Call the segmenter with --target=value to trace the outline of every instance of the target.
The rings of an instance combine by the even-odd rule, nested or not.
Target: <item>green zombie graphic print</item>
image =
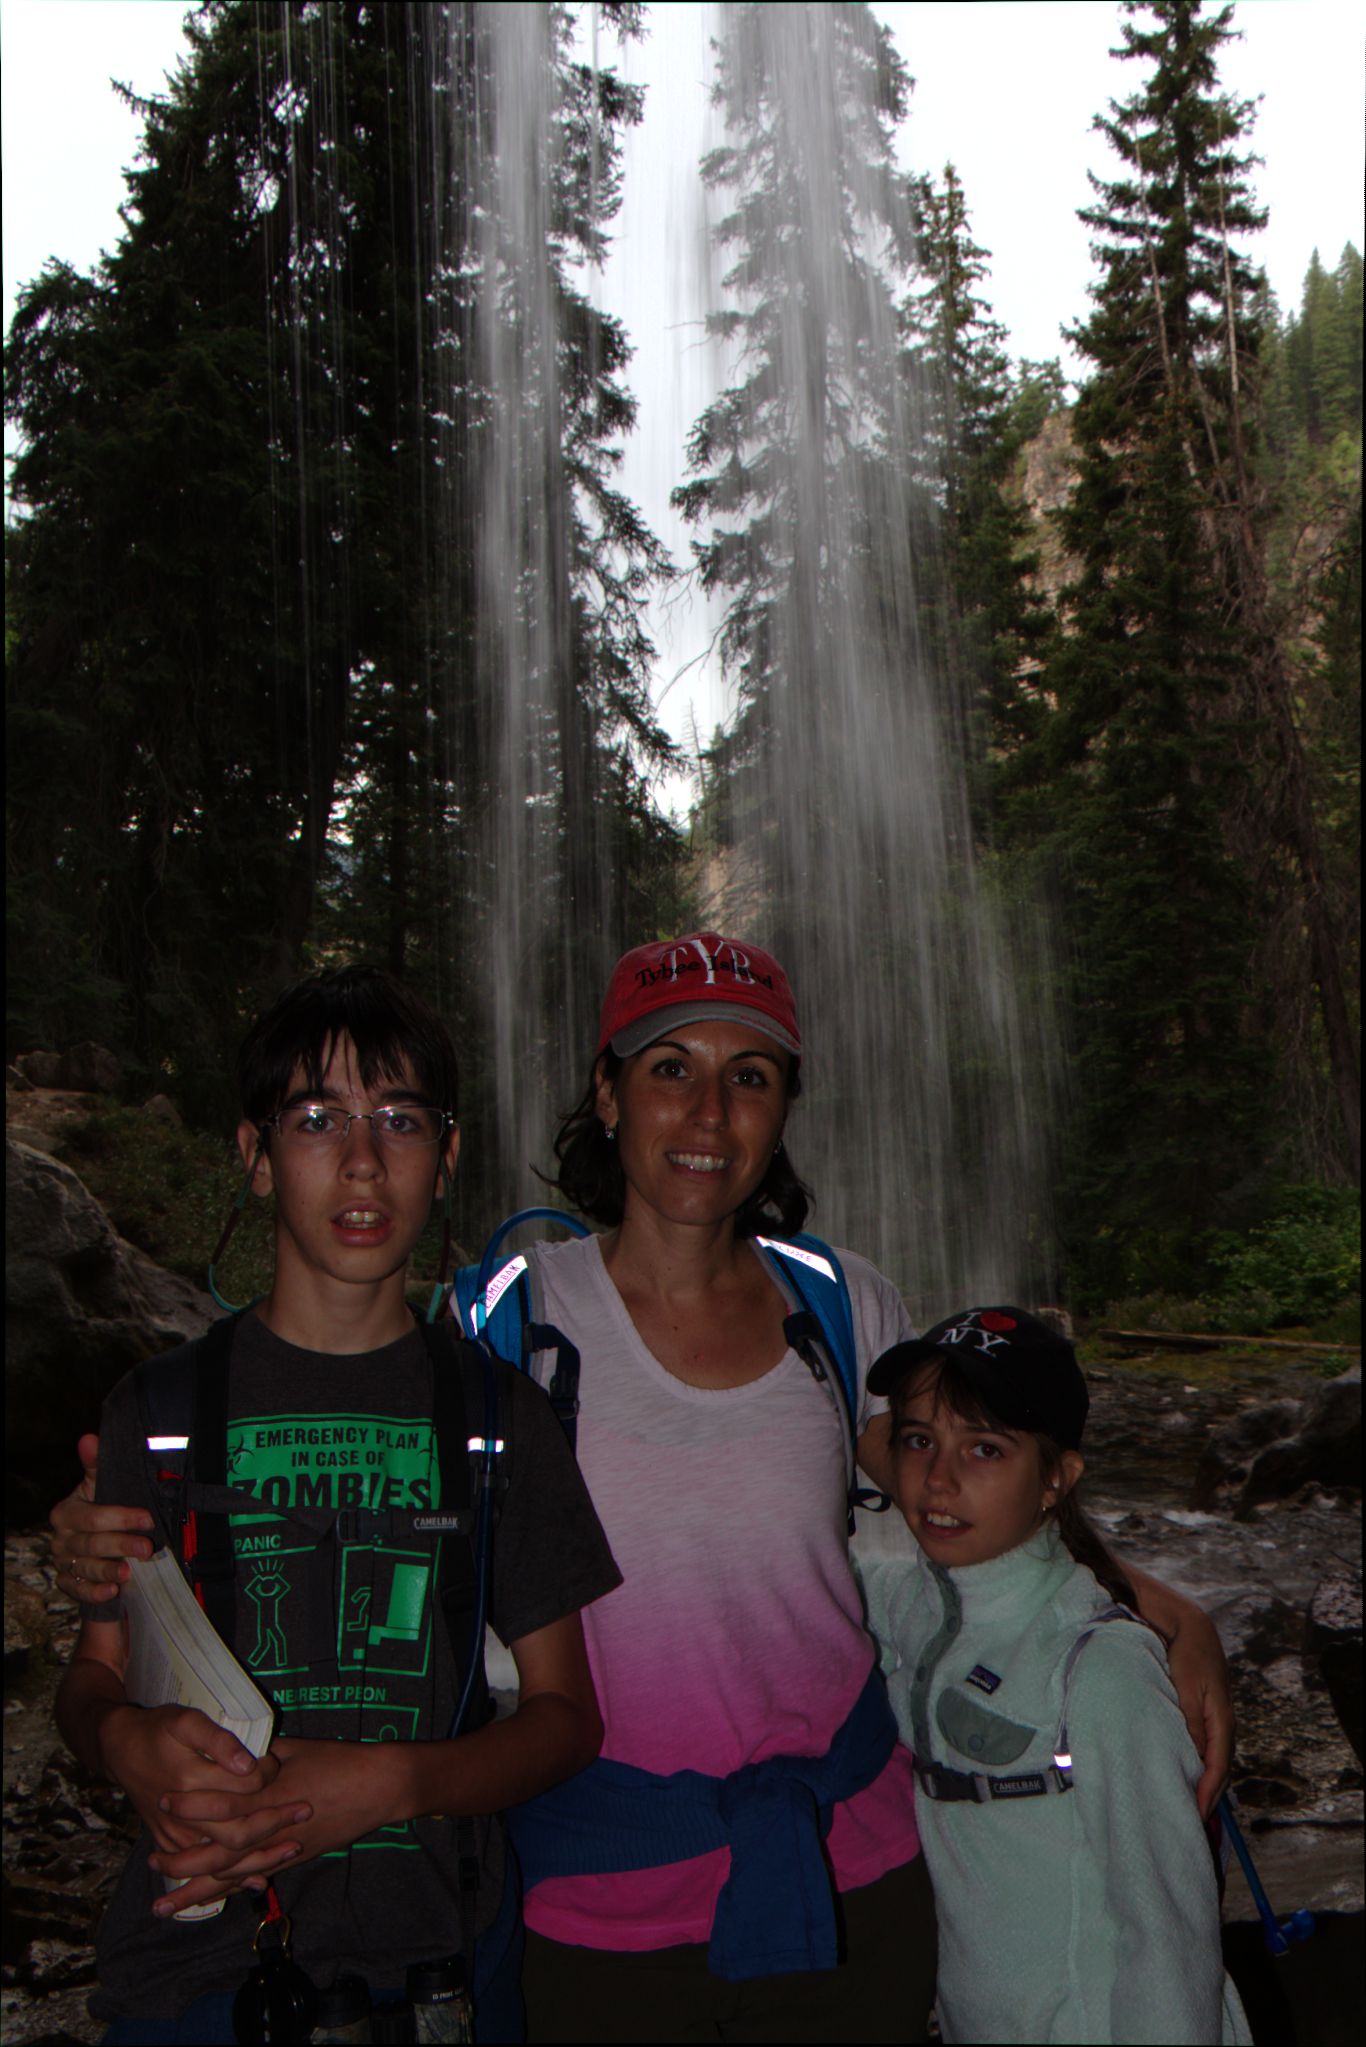
[[[363,1540],[323,1538],[289,1518],[291,1509],[424,1511],[440,1501],[439,1466],[430,1420],[354,1411],[346,1414],[285,1413],[237,1418],[228,1432],[228,1482],[257,1496],[263,1510],[231,1515],[239,1585],[239,1654],[293,1729],[317,1737],[374,1740],[415,1739],[420,1721],[419,1685],[425,1691],[435,1653],[432,1586],[440,1545],[367,1530]],[[415,1846],[410,1826],[386,1827],[362,1845]],[[328,1599],[327,1633],[320,1628],[319,1598]],[[334,1571],[333,1596],[327,1597],[327,1569]]]

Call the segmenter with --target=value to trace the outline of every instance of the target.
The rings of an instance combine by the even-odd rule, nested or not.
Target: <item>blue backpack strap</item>
[[[854,1506],[877,1512],[886,1511],[891,1502],[879,1489],[862,1485],[856,1472],[860,1389],[852,1305],[847,1280],[833,1247],[810,1233],[799,1233],[790,1238],[754,1237],[756,1248],[769,1265],[782,1291],[799,1302],[798,1312],[786,1318],[784,1326],[790,1344],[819,1380],[828,1376],[821,1365],[817,1345],[834,1368],[837,1405],[845,1428],[849,1487],[849,1533],[854,1533]]]
[[[815,1318],[818,1336],[835,1370],[851,1444],[856,1443],[859,1406],[858,1364],[851,1303],[847,1281],[833,1248],[812,1234],[800,1233],[791,1238],[756,1236],[754,1242],[771,1266],[775,1266],[783,1290],[796,1297],[801,1312]]]
[[[496,1256],[505,1238],[517,1227],[534,1220],[551,1220],[580,1238],[592,1234],[586,1225],[563,1210],[537,1206],[516,1212],[494,1230],[478,1267],[466,1266],[455,1275],[454,1290],[456,1310],[463,1335],[489,1344],[499,1358],[529,1373],[533,1354],[553,1350],[556,1362],[546,1390],[572,1450],[576,1449],[580,1352],[568,1337],[539,1316],[539,1292],[534,1261],[534,1246],[499,1263]]]

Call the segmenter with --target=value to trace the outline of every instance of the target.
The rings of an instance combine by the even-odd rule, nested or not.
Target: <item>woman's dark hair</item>
[[[1073,1558],[1089,1570],[1115,1601],[1136,1609],[1137,1603],[1133,1585],[1086,1514],[1078,1497],[1079,1488],[1076,1484],[1060,1496],[1051,1514],[1060,1537]],[[1011,1434],[1022,1433],[990,1410],[957,1361],[946,1353],[925,1362],[934,1372],[934,1408],[942,1406],[970,1427]],[[914,1392],[925,1387],[923,1367],[906,1371],[891,1390],[890,1400],[893,1422],[893,1454],[899,1454],[897,1427]],[[1038,1446],[1044,1478],[1049,1483],[1061,1480],[1063,1449],[1053,1438],[1041,1432],[1029,1432]]]
[[[624,1213],[626,1185],[616,1142],[607,1137],[596,1107],[599,1068],[608,1081],[615,1081],[625,1064],[609,1047],[596,1062],[583,1096],[563,1120],[553,1143],[559,1170],[548,1180],[583,1215],[605,1227],[616,1227]],[[735,1214],[735,1235],[741,1238],[761,1233],[789,1237],[801,1231],[814,1197],[795,1172],[784,1144],[780,1143],[759,1186],[747,1198]],[[799,1067],[795,1061],[788,1065],[785,1096],[790,1103],[800,1094]]]
[[[316,973],[288,987],[249,1029],[238,1056],[239,1095],[244,1115],[258,1126],[275,1113],[290,1093],[296,1071],[302,1067],[306,1087],[321,1090],[327,1064],[339,1039],[346,1037],[354,1046],[362,1084],[368,1089],[398,1078],[406,1066],[426,1101],[454,1116],[458,1113],[458,1069],[455,1049],[445,1025],[422,998],[382,969],[358,965]]]

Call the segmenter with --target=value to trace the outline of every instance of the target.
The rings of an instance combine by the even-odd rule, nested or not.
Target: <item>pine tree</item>
[[[120,1042],[151,1066],[221,1075],[239,1013],[312,956],[368,955],[420,976],[460,1027],[478,1073],[489,1020],[471,1001],[472,914],[487,915],[495,890],[486,823],[500,808],[483,501],[492,413],[490,354],[534,256],[546,331],[524,339],[554,362],[542,392],[550,450],[508,511],[551,530],[553,567],[526,598],[549,618],[543,724],[554,740],[541,801],[593,946],[609,951],[623,934],[623,902],[604,885],[606,839],[638,846],[634,872],[662,885],[669,852],[649,811],[644,778],[669,750],[650,713],[643,598],[665,563],[613,474],[633,414],[625,333],[591,305],[578,266],[597,257],[620,191],[620,132],[640,114],[640,91],[576,60],[569,9],[208,3],[189,22],[190,54],[165,99],[149,103],[119,249],[87,279],[55,266],[24,295],[7,352],[7,403],[26,437],[13,481],[26,515],[11,537],[11,895],[22,1037],[84,1036],[89,992],[127,1009]],[[496,167],[498,36],[526,27],[546,231],[533,251],[482,202]],[[639,30],[638,8],[605,10],[624,35]]]
[[[922,398],[924,424],[921,441],[925,486],[942,499],[942,551],[924,549],[920,564],[924,609],[938,612],[939,654],[972,718],[974,782],[978,833],[984,837],[992,787],[985,763],[988,751],[1013,751],[1036,727],[1040,707],[1034,676],[1048,629],[1048,612],[1030,583],[1039,563],[1029,544],[1029,521],[1022,504],[1008,489],[1021,448],[1061,396],[1057,365],[1024,365],[1019,379],[1012,377],[1003,326],[994,318],[984,289],[989,273],[989,252],[974,241],[966,200],[956,169],[949,163],[938,186],[930,177],[916,180],[918,279],[905,304],[908,364]]]
[[[1256,274],[1231,241],[1262,223],[1247,186],[1250,158],[1240,150],[1253,112],[1218,89],[1217,62],[1232,8],[1207,13],[1199,0],[1132,0],[1116,57],[1148,68],[1143,85],[1096,122],[1121,162],[1081,216],[1094,231],[1095,309],[1073,338],[1093,368],[1075,410],[1081,473],[1060,521],[1067,547],[1080,564],[1045,680],[1057,707],[1034,755],[1055,821],[1049,835],[1077,961],[1074,995],[1080,1110],[1068,1203],[1080,1280],[1095,1294],[1191,1283],[1203,1231],[1236,1219],[1239,1196],[1264,1173],[1274,1140],[1267,1020],[1254,970],[1263,901],[1236,847],[1232,826],[1246,802],[1247,674],[1254,629],[1228,598],[1227,531],[1239,425],[1236,393],[1257,353]]]

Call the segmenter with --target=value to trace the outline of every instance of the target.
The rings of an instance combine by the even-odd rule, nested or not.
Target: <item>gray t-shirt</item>
[[[326,1509],[348,1505],[420,1510],[440,1502],[430,1360],[418,1331],[372,1354],[334,1355],[297,1349],[248,1314],[233,1341],[228,1400],[228,1484],[269,1505],[230,1517],[236,1558],[236,1652],[277,1708],[279,1733],[310,1739],[429,1740],[445,1737],[455,1706],[454,1667],[438,1602],[432,1598],[433,1543],[411,1535],[340,1542]],[[442,1818],[391,1826],[275,1879],[283,1908],[292,1918],[294,1956],[322,1986],[344,1972],[361,1973],[376,1990],[402,1988],[406,1965],[461,1948],[456,1824]],[[510,1644],[610,1592],[621,1580],[573,1457],[544,1394],[521,1373],[500,1365],[500,1426],[509,1445],[510,1473],[494,1537],[490,1619]],[[171,2018],[199,1995],[234,1990],[253,1965],[252,1936],[263,1907],[250,1894],[234,1896],[216,1919],[180,1923],[151,1916],[163,1882],[147,1865],[151,1837],[141,1834],[98,1932],[96,2015]],[[167,1519],[174,1496],[155,1483],[131,1373],[109,1394],[101,1424],[99,1499],[147,1506],[159,1521],[158,1541],[179,1537]],[[502,1821],[474,1822],[481,1869],[476,1932],[490,1926],[502,1897],[505,1857]],[[103,1621],[116,1617],[118,1605],[90,1610]]]

